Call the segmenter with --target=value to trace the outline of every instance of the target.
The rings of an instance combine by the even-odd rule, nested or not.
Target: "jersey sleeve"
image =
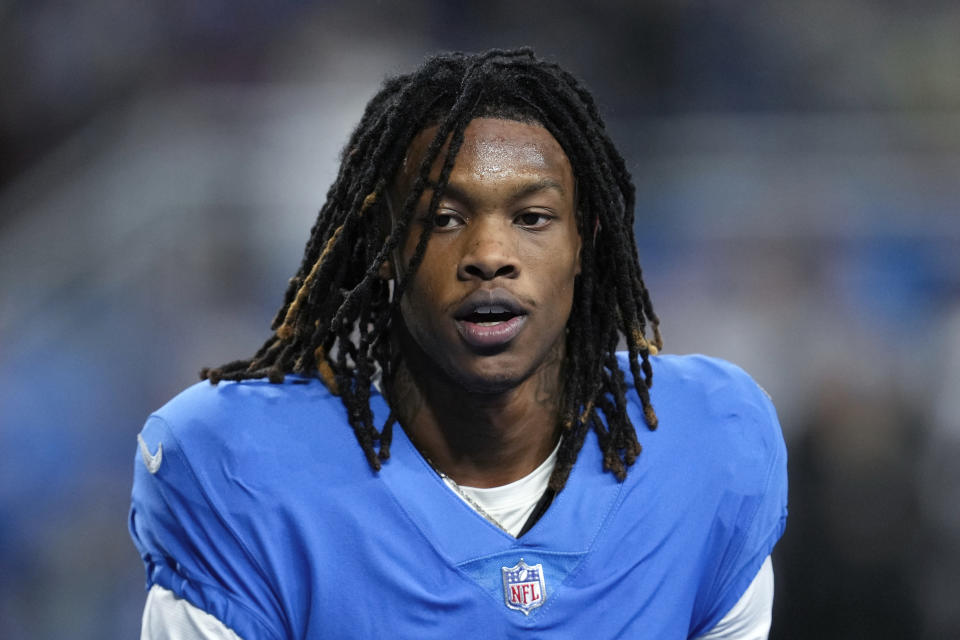
[[[242,638],[284,638],[282,617],[273,589],[226,515],[214,505],[230,502],[222,496],[214,497],[199,479],[193,462],[216,464],[216,451],[186,451],[173,428],[159,415],[149,417],[139,436],[129,521],[129,530],[146,569],[147,588],[158,585],[218,619]]]
[[[767,393],[739,368],[720,360],[712,364],[720,370],[712,379],[722,381],[709,393],[716,424],[712,425],[716,464],[722,471],[717,481],[722,488],[717,498],[713,524],[709,535],[706,579],[697,593],[697,624],[691,630],[693,636],[709,631],[733,608],[749,586],[785,529],[787,513],[787,462],[785,445],[775,410]]]

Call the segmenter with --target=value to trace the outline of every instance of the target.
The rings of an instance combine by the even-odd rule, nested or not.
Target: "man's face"
[[[559,143],[540,125],[492,118],[479,118],[470,122],[435,217],[435,225],[422,262],[401,301],[401,313],[410,335],[426,357],[427,366],[435,367],[469,391],[492,393],[514,388],[543,366],[554,345],[562,345],[573,299],[575,277],[579,272],[580,239],[576,225],[575,186],[571,166]],[[397,212],[413,183],[424,153],[437,132],[432,126],[415,137],[391,193],[392,208]],[[433,191],[428,188],[421,198],[409,230],[394,261],[401,271],[411,258],[421,234]],[[430,171],[432,182],[438,180],[444,152]]]

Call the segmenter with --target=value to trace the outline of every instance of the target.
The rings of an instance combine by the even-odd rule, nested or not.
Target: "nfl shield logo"
[[[504,589],[505,605],[511,609],[521,611],[528,616],[531,610],[542,605],[546,596],[542,564],[527,565],[522,558],[518,564],[510,568],[502,567],[502,576]]]

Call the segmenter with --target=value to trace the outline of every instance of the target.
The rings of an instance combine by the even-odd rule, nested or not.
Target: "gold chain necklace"
[[[450,488],[480,515],[489,522],[511,537],[515,537],[496,519],[484,510],[468,493],[463,490],[457,482],[434,465],[431,459],[425,456],[426,461],[444,482]]]

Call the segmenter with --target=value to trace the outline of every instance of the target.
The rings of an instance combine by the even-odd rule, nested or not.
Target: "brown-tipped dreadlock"
[[[556,65],[537,59],[529,48],[509,51],[493,50],[481,55],[450,54],[431,58],[416,72],[387,80],[368,105],[345,150],[338,175],[317,218],[300,267],[271,326],[275,333],[252,358],[201,371],[201,377],[213,382],[267,377],[277,383],[288,373],[319,377],[343,401],[350,423],[371,467],[377,471],[388,456],[395,415],[378,432],[369,405],[371,380],[379,366],[388,381],[393,373],[390,341],[384,338],[403,292],[423,258],[432,225],[431,215],[403,278],[392,288],[377,274],[408,228],[416,205],[428,184],[429,172],[447,140],[449,145],[429,208],[435,212],[445,188],[468,123],[476,117],[495,117],[540,123],[555,137],[571,162],[577,186],[578,230],[582,238],[596,238],[583,244],[572,313],[568,325],[560,414],[564,437],[550,484],[556,492],[563,488],[589,429],[596,431],[606,467],[621,481],[641,450],[627,412],[626,381],[614,355],[621,334],[625,338],[633,380],[650,430],[658,425],[648,392],[653,380],[649,357],[663,347],[656,317],[639,267],[633,233],[634,186],[623,160],[607,134],[591,95],[574,77]],[[415,135],[431,124],[439,128],[422,161],[416,181],[392,224],[382,203]],[[645,336],[648,322],[653,334],[650,342]]]

